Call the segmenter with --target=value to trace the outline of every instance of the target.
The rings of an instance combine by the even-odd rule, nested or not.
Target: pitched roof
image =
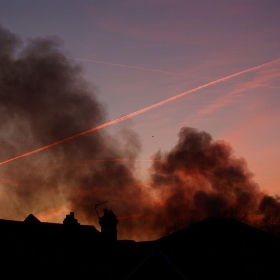
[[[25,223],[32,224],[37,224],[41,223],[39,219],[34,216],[33,214],[29,214],[23,222]]]

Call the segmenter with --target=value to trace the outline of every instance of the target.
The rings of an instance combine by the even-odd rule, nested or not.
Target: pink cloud
[[[243,118],[245,121],[234,129],[221,137],[231,143],[235,150],[247,159],[250,168],[255,174],[255,180],[259,183],[261,187],[271,192],[276,193],[280,191],[279,162],[277,159],[280,155],[279,136],[279,130],[278,132],[280,114],[277,109],[267,108],[263,108],[267,102],[265,94],[257,98],[252,99],[250,105],[247,109],[249,114]]]
[[[207,106],[197,111],[191,118],[197,121],[199,121],[201,117],[214,113],[218,110],[230,105],[235,102],[240,101],[241,103],[241,98],[244,98],[244,93],[260,87],[266,89],[264,88],[280,89],[280,87],[268,84],[274,82],[280,75],[279,63],[277,64],[273,64],[268,67],[258,70],[255,74],[251,81],[241,83],[237,82],[237,86],[232,90],[226,94],[218,98]],[[232,81],[228,81],[229,83]]]
[[[257,6],[253,6],[245,3],[220,3],[214,4],[209,2],[188,4],[180,1],[176,5],[172,1],[161,3],[154,1],[148,1],[149,5],[141,2],[141,4],[129,1],[130,2],[119,4],[112,4],[109,9],[100,8],[95,5],[88,6],[86,12],[93,23],[107,31],[144,41],[180,43],[194,45],[216,45],[218,42],[232,49],[238,46],[244,48],[249,45],[260,42],[271,34],[277,32],[278,29],[265,26],[246,24],[244,26],[244,20],[249,14],[258,15],[259,11]],[[253,47],[258,48],[258,43]]]

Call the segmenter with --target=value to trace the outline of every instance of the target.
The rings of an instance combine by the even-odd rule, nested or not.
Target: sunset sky
[[[75,63],[80,64],[84,70],[84,78],[96,87],[98,99],[105,104],[107,112],[106,121],[110,121],[205,84],[236,73],[271,61],[278,60],[255,70],[203,88],[104,129],[114,133],[128,126],[139,135],[141,142],[141,149],[136,166],[137,175],[143,183],[149,180],[148,169],[151,164],[150,159],[158,150],[169,151],[177,142],[179,129],[185,126],[208,132],[216,140],[223,140],[230,143],[236,156],[244,158],[254,175],[254,179],[262,189],[271,194],[280,194],[280,59],[280,2],[276,0],[231,0],[199,1],[169,0],[116,1],[78,0],[45,1],[29,0],[2,0],[0,4],[0,25],[24,39],[40,37],[58,36],[62,42],[67,57]],[[65,211],[61,208],[45,209],[45,219],[52,217],[54,212],[63,213],[69,209],[65,206]],[[13,179],[2,173],[1,184]],[[91,163],[80,159],[79,168]]]

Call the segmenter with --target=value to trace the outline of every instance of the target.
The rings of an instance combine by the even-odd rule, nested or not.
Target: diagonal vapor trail
[[[154,72],[169,74],[184,76],[199,77],[199,76],[185,74],[177,72],[173,72],[165,71],[157,69],[149,68],[142,67],[129,65],[123,64],[114,63],[103,61],[94,60],[90,59],[75,57],[67,56],[67,58],[77,60],[94,63],[108,65],[121,67],[126,68],[130,68],[134,69],[147,71]]]
[[[136,116],[153,109],[175,100],[180,98],[191,93],[195,92],[208,87],[228,80],[234,77],[239,76],[246,73],[252,72],[261,68],[280,61],[280,58],[254,67],[253,67],[238,72],[219,79],[213,81],[202,85],[187,91],[166,99],[136,111],[126,115],[110,121],[100,125],[66,138],[34,150],[14,157],[4,161],[0,162],[0,165],[3,165],[12,161],[29,156],[30,155],[40,152],[58,145],[71,140],[90,133],[118,123]]]
[[[70,161],[73,162],[79,162],[83,163],[87,162],[90,163],[107,162],[129,162],[127,161],[147,162],[154,161],[154,159],[143,159],[127,158],[110,158],[106,159],[92,159],[84,160],[80,160]],[[162,160],[157,160],[160,161],[164,161]]]
[[[93,63],[100,64],[108,65],[126,68],[130,68],[133,69],[159,73],[168,74],[180,76],[202,78],[208,79],[212,80],[213,78],[214,77],[210,77],[197,75],[188,74],[177,72],[166,71],[152,68],[148,68],[130,65],[124,64],[115,63],[103,61],[88,59],[84,58],[67,56],[67,58],[77,60]],[[265,87],[272,88],[280,89],[280,87],[262,84],[258,83],[254,83],[254,85]],[[227,81],[234,84],[246,84],[245,82]]]

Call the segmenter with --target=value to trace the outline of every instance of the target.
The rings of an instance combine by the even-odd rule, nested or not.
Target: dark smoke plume
[[[152,184],[153,188],[162,199],[164,206],[161,211],[156,213],[157,217],[156,227],[165,224],[167,231],[193,223],[210,216],[216,216],[227,217],[237,219],[268,230],[276,232],[276,228],[280,228],[280,203],[279,198],[266,195],[262,192],[257,184],[253,181],[253,174],[249,171],[246,163],[244,159],[235,157],[232,149],[228,144],[222,141],[214,141],[209,133],[201,132],[193,128],[183,127],[179,133],[179,140],[175,147],[168,153],[157,152],[154,157],[154,162],[151,168]]]
[[[61,42],[57,37],[30,39],[25,42],[14,34],[0,27],[0,161],[5,160],[73,135],[105,122],[106,118],[106,112],[103,105],[96,97],[96,88],[85,81],[81,67],[67,59],[62,48]],[[77,213],[80,222],[96,222],[95,204],[105,200],[111,200],[115,202],[108,207],[114,207],[115,211],[121,214],[134,213],[136,208],[131,202],[131,197],[140,197],[141,189],[133,174],[134,162],[103,162],[82,164],[81,161],[89,159],[124,158],[134,159],[139,153],[141,146],[138,135],[128,128],[124,128],[118,136],[112,136],[104,131],[98,131],[28,157],[1,166],[0,171],[1,196],[0,207],[1,218],[18,219],[23,219],[31,212],[35,214],[53,207],[70,204],[69,208]]]
[[[127,127],[122,129],[118,135],[111,135],[105,130],[96,131],[33,155],[10,162],[0,167],[0,218],[22,220],[30,213],[36,214],[52,209],[60,209],[66,206],[69,210],[74,211],[80,223],[92,223],[98,227],[98,222],[94,204],[109,200],[109,206],[119,217],[120,221],[118,229],[120,238],[153,239],[159,237],[166,228],[182,227],[212,215],[236,218],[277,233],[280,225],[280,198],[265,195],[254,181],[244,159],[235,157],[231,148],[226,142],[214,141],[208,133],[185,127],[180,130],[178,142],[170,152],[157,152],[150,170],[151,174],[151,184],[147,186],[137,180],[135,174],[135,161],[140,151],[141,145],[138,135]],[[82,68],[68,59],[58,38],[40,38],[24,41],[14,34],[0,26],[0,162],[87,130],[106,121],[106,112],[102,103],[97,99],[95,87],[84,80]],[[114,159],[129,158],[128,162],[111,160],[85,163],[86,160]]]

